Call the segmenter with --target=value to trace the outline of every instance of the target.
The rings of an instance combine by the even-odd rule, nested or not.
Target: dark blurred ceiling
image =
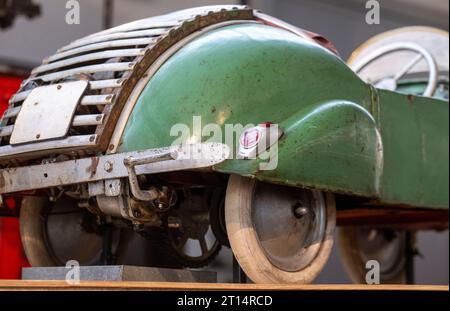
[[[40,6],[31,0],[0,0],[0,28],[7,28],[13,25],[14,21],[16,17],[22,15],[28,18],[32,18],[40,15]]]

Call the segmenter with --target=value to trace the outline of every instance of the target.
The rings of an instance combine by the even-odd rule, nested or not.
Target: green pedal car
[[[255,283],[311,283],[324,267],[333,246],[336,225],[342,226],[339,236],[345,265],[354,282],[364,282],[366,261],[379,261],[382,282],[405,282],[406,249],[410,247],[416,230],[448,228],[449,180],[448,34],[429,28],[406,28],[375,37],[356,51],[347,66],[329,41],[319,35],[303,30],[244,6],[212,6],[185,10],[133,22],[91,35],[64,46],[35,69],[11,100],[0,122],[0,193],[3,198],[11,196],[21,200],[21,234],[26,255],[33,266],[63,265],[72,258],[84,265],[120,263],[176,268],[205,266],[213,260],[223,246],[229,247],[247,276]]]

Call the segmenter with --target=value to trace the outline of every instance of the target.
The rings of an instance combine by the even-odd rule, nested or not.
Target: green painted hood
[[[327,50],[284,30],[253,23],[225,27],[209,32],[186,45],[166,62],[152,78],[141,95],[129,120],[120,145],[119,150],[124,151],[164,146],[172,143],[175,138],[170,136],[170,130],[174,124],[181,123],[192,126],[193,116],[202,116],[202,124],[215,123],[222,125],[226,123],[255,124],[264,121],[270,121],[281,124],[302,109],[308,110],[313,106],[329,100],[344,99],[357,102],[366,107],[370,106],[369,88],[336,56]]]

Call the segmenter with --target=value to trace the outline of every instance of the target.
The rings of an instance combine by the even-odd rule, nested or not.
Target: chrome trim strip
[[[124,79],[109,79],[107,80],[102,80],[94,81],[90,81],[90,89],[93,90],[108,88],[118,88],[122,86],[125,81]]]
[[[4,137],[11,136],[11,135],[13,131],[14,127],[13,125],[9,125],[9,126],[0,127],[0,137]]]
[[[170,20],[161,21],[163,20],[157,20],[158,16],[155,18],[148,18],[131,22],[126,24],[120,25],[116,27],[108,29],[86,36],[85,39],[98,37],[99,36],[114,34],[122,32],[126,32],[144,30],[150,29],[167,28],[172,28],[181,25],[183,19],[180,19],[180,21],[174,21],[173,18]]]
[[[44,58],[44,63],[49,63],[65,58],[75,55],[93,51],[97,50],[114,48],[118,47],[135,46],[146,46],[150,44],[155,42],[155,38],[141,38],[137,39],[118,40],[99,43],[84,46],[67,51],[55,54],[45,59]]]
[[[47,82],[61,79],[69,77],[78,74],[94,73],[103,72],[109,72],[130,71],[134,69],[135,63],[133,62],[125,62],[121,63],[107,63],[80,67],[66,70],[57,72],[35,77],[34,77],[26,82],[40,79]]]
[[[68,45],[64,47],[57,50],[58,53],[64,52],[72,49],[96,43],[104,42],[113,40],[124,39],[138,38],[147,37],[152,37],[162,35],[166,33],[170,28],[153,28],[155,29],[140,30],[138,31],[122,32],[105,35],[92,37],[93,38],[85,38],[78,40],[74,41]]]
[[[19,102],[25,100],[27,96],[31,93],[31,90],[27,90],[29,91],[23,91],[19,93],[16,93],[9,101],[9,103],[14,103]]]
[[[123,49],[121,50],[115,50],[98,52],[80,56],[67,59],[55,62],[49,64],[45,64],[35,68],[31,73],[36,74],[45,72],[69,66],[91,61],[100,60],[119,57],[130,57],[141,56],[145,54],[145,49]]]
[[[15,107],[7,109],[4,113],[3,115],[3,119],[6,119],[17,116],[21,109],[21,106],[17,107]]]
[[[105,116],[104,114],[94,114],[90,115],[75,115],[72,124],[75,127],[80,126],[98,125],[102,124]]]
[[[113,102],[115,94],[107,94],[105,95],[88,95],[83,97],[81,101],[81,105],[101,105],[110,104]]]

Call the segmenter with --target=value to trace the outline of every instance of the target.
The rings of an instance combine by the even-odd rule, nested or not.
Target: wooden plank
[[[326,284],[290,285],[243,284],[234,284],[222,283],[218,284],[204,283],[187,283],[165,282],[112,282],[84,281],[77,285],[71,285],[63,281],[35,281],[13,280],[0,280],[0,291],[21,291],[25,290],[50,291],[80,290],[84,291],[89,290],[153,290],[196,291],[241,290],[246,291],[261,290],[316,291],[325,291],[329,290],[338,291],[365,291],[369,290],[384,291],[449,291],[449,286],[433,285],[366,285],[344,284]]]

